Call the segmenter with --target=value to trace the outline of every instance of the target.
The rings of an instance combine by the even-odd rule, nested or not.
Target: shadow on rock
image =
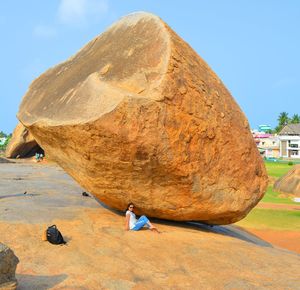
[[[63,281],[69,276],[65,274],[49,276],[38,275],[34,275],[18,274],[16,275],[18,282],[18,290],[24,290],[35,289],[44,290],[51,289],[55,286],[59,284]]]
[[[0,196],[0,199],[8,198],[17,197],[21,197],[25,196],[29,197],[28,196],[32,197],[33,196],[38,196],[42,194],[27,194],[27,192],[23,193],[8,195]]]
[[[216,225],[211,225],[199,222],[183,222],[167,221],[163,220],[153,219],[154,222],[171,226],[190,228],[206,232],[210,232],[216,234],[233,237],[234,238],[257,245],[265,247],[273,247],[271,244],[250,233],[243,229],[236,226],[230,225],[222,225],[224,226]]]
[[[190,224],[194,225],[202,230],[204,230],[218,234],[229,236],[235,238],[261,246],[266,247],[273,247],[271,244],[250,233],[243,229],[236,226],[230,225],[222,226],[214,225],[213,227],[209,225],[204,224],[195,222],[191,222]]]
[[[0,157],[0,163],[16,163],[14,162],[2,157]]]

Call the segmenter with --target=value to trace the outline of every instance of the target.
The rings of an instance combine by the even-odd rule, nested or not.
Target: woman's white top
[[[130,230],[133,229],[137,221],[136,216],[134,213],[128,210],[127,209],[126,216],[129,215],[130,215],[129,226]]]

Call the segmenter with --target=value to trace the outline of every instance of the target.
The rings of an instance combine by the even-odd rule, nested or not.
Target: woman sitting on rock
[[[158,229],[150,223],[149,219],[146,216],[142,215],[137,221],[134,211],[134,205],[133,203],[129,203],[126,210],[126,220],[125,229],[128,230],[138,231],[139,230],[145,226],[149,228],[149,229],[158,233],[159,233]]]

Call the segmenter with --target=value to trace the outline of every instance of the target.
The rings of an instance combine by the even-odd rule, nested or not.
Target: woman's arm
[[[128,232],[129,228],[130,214],[126,214],[125,229],[126,230],[127,230]]]

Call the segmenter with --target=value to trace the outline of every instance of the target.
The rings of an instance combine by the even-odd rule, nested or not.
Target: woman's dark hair
[[[131,205],[135,206],[134,205],[131,201],[130,204],[129,202],[125,211],[126,213],[127,211],[128,209],[129,211],[129,206]]]

